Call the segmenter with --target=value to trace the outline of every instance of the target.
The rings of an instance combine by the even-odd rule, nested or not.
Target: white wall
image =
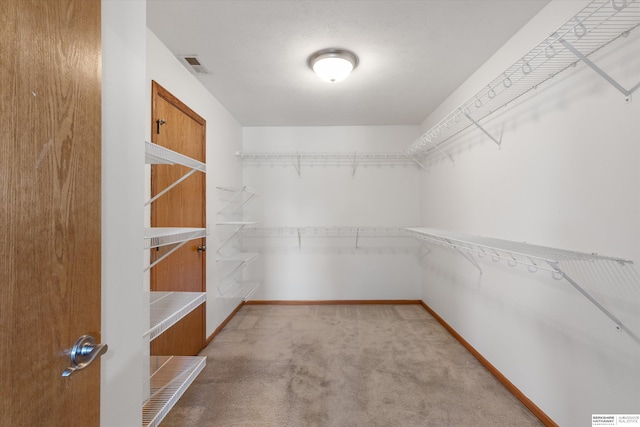
[[[260,221],[259,227],[352,226],[406,226],[418,223],[420,210],[419,169],[414,165],[359,165],[354,176],[351,165],[322,164],[302,164],[299,177],[292,163],[244,162],[244,184],[258,190],[259,196],[248,205],[244,219]],[[356,250],[355,239],[304,237],[300,248],[296,236],[245,239],[245,251],[260,252],[261,256],[248,270],[249,278],[263,281],[254,299],[281,300],[408,299],[419,299],[419,246],[410,239],[371,238],[359,240]],[[348,127],[249,127],[244,129],[243,150],[247,152],[402,152],[405,144],[419,134],[418,126],[352,126]]]
[[[126,1],[104,0],[102,4],[102,80],[103,84],[102,97],[103,112],[102,121],[102,341],[108,344],[109,350],[101,359],[101,426],[115,427],[141,425],[142,411],[144,351],[142,339],[145,317],[142,283],[143,204],[145,116],[147,101],[145,89],[146,1]]]
[[[146,83],[147,99],[151,100],[151,79],[156,81],[206,120],[206,152],[207,174],[206,181],[207,193],[206,210],[208,233],[207,239],[208,253],[206,264],[207,306],[206,335],[210,335],[241,301],[240,299],[219,298],[217,282],[218,278],[218,266],[215,261],[215,248],[219,242],[218,231],[215,225],[217,214],[221,202],[217,196],[216,186],[238,186],[242,184],[241,164],[236,160],[234,153],[241,148],[242,129],[240,125],[228,112],[175,57],[152,32],[148,30],[147,67],[147,79]],[[147,115],[146,123],[150,123],[150,101],[145,108]],[[150,137],[150,126],[146,126],[148,139]]]
[[[538,89],[535,95],[484,123],[495,135],[504,130],[501,149],[476,129],[452,144],[455,166],[442,159],[434,159],[422,183],[422,224],[429,227],[625,258],[640,262],[640,101],[625,102],[624,96],[582,63]],[[611,273],[600,283],[584,282],[595,296],[626,325],[629,331],[617,332],[613,323],[566,282],[552,279],[548,273],[531,274],[523,267],[510,268],[507,264],[481,260],[482,276],[471,264],[454,253],[435,248],[423,261],[422,299],[442,317],[547,414],[562,426],[589,426],[592,413],[638,413],[640,392],[640,288],[623,286]],[[525,27],[423,123],[424,130],[466,100],[587,4],[583,1],[554,1]],[[640,82],[640,31],[636,31],[593,56],[593,60],[628,88]]]

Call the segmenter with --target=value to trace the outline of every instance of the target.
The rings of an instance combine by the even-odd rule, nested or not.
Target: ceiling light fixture
[[[329,82],[336,82],[345,79],[358,64],[359,60],[355,53],[345,49],[333,48],[328,48],[316,52],[309,56],[307,63],[312,70],[322,79]]]

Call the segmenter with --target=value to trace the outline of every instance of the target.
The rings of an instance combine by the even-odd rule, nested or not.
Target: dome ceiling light
[[[349,50],[336,48],[326,48],[318,51],[309,56],[307,63],[312,70],[322,79],[329,82],[338,82],[348,77],[352,70],[356,68],[359,62],[357,55]]]

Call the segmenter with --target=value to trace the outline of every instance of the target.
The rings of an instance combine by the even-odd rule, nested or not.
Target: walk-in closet
[[[640,77],[640,4],[636,1],[424,2],[146,2],[145,95],[137,105],[147,115],[141,139],[149,141],[158,117],[151,117],[147,97],[153,80],[206,119],[206,226],[200,231],[206,238],[206,338],[213,340],[203,352],[208,364],[185,393],[192,402],[167,416],[168,425],[179,425],[180,419],[205,422],[204,383],[235,379],[224,371],[224,340],[273,328],[290,331],[283,344],[255,350],[255,362],[270,360],[274,370],[284,361],[270,356],[277,346],[283,359],[304,325],[338,325],[349,315],[363,323],[369,314],[346,315],[350,303],[366,311],[367,303],[414,303],[478,360],[541,424],[569,426],[590,425],[601,414],[638,414],[640,334],[640,279],[636,264],[640,258],[640,112],[636,98]],[[323,82],[312,70],[317,50],[320,56],[354,55],[351,75],[339,82]],[[246,405],[274,422],[296,423],[293,413],[270,411],[247,396]],[[434,49],[415,53],[414,46],[428,41]],[[346,397],[341,408],[364,426],[367,422],[347,410]],[[291,312],[305,313],[298,322],[288,317]],[[217,396],[233,409],[240,403]],[[358,392],[361,397],[370,386],[364,382]],[[243,372],[236,363],[232,369],[242,379]]]
[[[2,33],[8,47],[2,71],[10,131],[2,186],[6,201],[5,289],[1,296],[3,404],[0,425],[37,425],[48,417],[38,407],[50,407],[71,420],[73,406],[104,427],[242,425],[287,426],[468,425],[640,426],[640,0],[67,0],[42,0],[43,8],[10,0],[3,13],[12,24]],[[93,255],[95,286],[78,269]],[[79,388],[95,391],[84,407],[77,397]],[[22,296],[38,291],[37,303],[25,302]],[[93,290],[89,307],[78,290]],[[79,312],[94,316],[87,328]],[[42,28],[62,28],[45,38]],[[24,378],[15,372],[29,366]]]

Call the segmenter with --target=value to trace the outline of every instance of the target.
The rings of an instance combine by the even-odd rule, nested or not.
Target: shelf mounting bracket
[[[476,121],[473,119],[467,111],[463,112],[467,118],[479,129],[487,136],[499,146],[497,147],[501,147],[501,140],[496,139],[493,135],[492,135],[483,127]]]
[[[217,253],[222,256],[221,251],[225,248],[227,244],[245,228],[246,224],[239,224],[233,231],[230,235],[224,242],[220,244],[218,248]]]
[[[461,255],[475,267],[476,267],[482,276],[483,272],[483,271],[478,262],[469,254],[465,252],[456,246],[451,246]]]
[[[573,46],[573,45],[561,37],[560,38],[556,32],[554,35],[561,44],[575,55],[579,59],[598,74],[609,83],[624,95],[627,102],[631,101],[631,96],[634,91],[640,87],[640,83],[637,84],[629,90],[625,88],[603,70],[590,60]]]
[[[184,241],[179,243],[166,253],[152,263],[144,269],[144,273],[148,271],[163,260],[186,244],[190,240],[186,240]]]
[[[428,172],[429,170],[420,162],[414,157],[412,156],[410,156],[410,159],[416,163],[420,168]]]
[[[357,154],[355,151],[353,154],[353,164],[352,177],[355,177],[356,172],[357,168]]]
[[[299,152],[296,152],[296,161],[294,164],[294,166],[299,177],[301,176],[301,162],[300,157],[301,157]]]
[[[197,170],[193,169],[187,173],[167,187],[150,199],[144,204],[145,207],[149,205],[159,198],[163,195],[165,194],[196,172],[196,171]]]
[[[247,261],[240,261],[238,265],[228,274],[221,280],[221,283],[223,283],[230,279],[247,264]]]
[[[429,138],[426,138],[426,140],[430,145],[431,143],[432,147],[442,154],[451,161],[451,162],[455,167],[455,162],[452,157],[451,155],[450,155],[440,148],[438,144],[434,144]]]
[[[226,201],[223,207],[218,210],[217,214],[221,216],[227,207],[228,207],[247,190],[248,186],[242,186],[241,188],[234,192],[233,196]],[[240,205],[231,212],[235,215],[242,211],[243,207],[255,196],[255,193],[247,192],[248,196],[245,200],[240,202]]]
[[[574,280],[561,269],[558,262],[555,262],[547,260],[547,263],[565,279],[577,290],[594,305],[603,313],[616,324],[616,329],[621,330],[626,329],[620,320],[611,313]]]

